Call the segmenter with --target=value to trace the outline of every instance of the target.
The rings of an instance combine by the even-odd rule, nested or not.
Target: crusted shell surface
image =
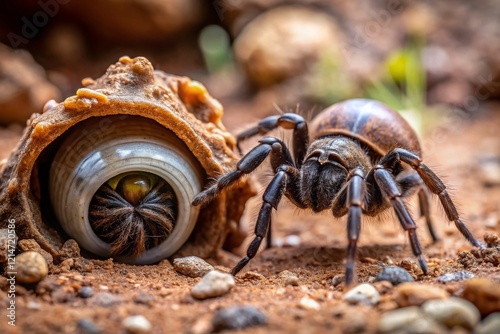
[[[171,131],[184,142],[203,168],[208,180],[233,167],[238,159],[232,150],[235,144],[234,137],[226,130],[221,121],[223,110],[219,102],[208,94],[203,85],[186,77],[175,76],[154,70],[150,62],[144,57],[132,58],[122,57],[118,62],[110,66],[103,76],[95,80],[87,78],[82,81],[84,88],[79,89],[75,95],[58,104],[48,104],[43,113],[33,115],[19,144],[0,171],[0,228],[14,218],[19,239],[34,239],[46,250],[56,257],[66,237],[44,204],[46,194],[43,166],[50,157],[58,140],[75,125],[88,118],[112,115],[136,115],[154,120]],[[207,257],[212,256],[224,243],[231,244],[231,234],[234,230],[234,223],[240,220],[246,200],[256,193],[249,182],[243,181],[237,186],[229,190],[201,211],[194,232],[179,253]]]

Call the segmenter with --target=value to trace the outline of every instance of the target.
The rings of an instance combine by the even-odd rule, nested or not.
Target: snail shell
[[[82,82],[84,87],[61,103],[48,103],[41,114],[33,115],[18,145],[0,171],[0,228],[4,228],[14,219],[19,239],[35,239],[42,248],[52,254],[57,262],[60,250],[66,239],[75,238],[83,248],[99,256],[112,256],[122,261],[137,263],[150,263],[169,256],[193,255],[206,258],[215,255],[218,249],[237,247],[241,237],[239,225],[246,201],[256,193],[252,183],[244,180],[222,194],[212,203],[199,209],[188,204],[210,178],[215,178],[236,165],[238,158],[233,152],[235,139],[224,127],[221,121],[222,108],[219,102],[210,96],[201,84],[188,78],[175,76],[154,70],[150,62],[142,57],[133,58],[123,57],[110,67],[103,76],[95,80],[86,78]],[[161,198],[152,213],[155,219],[142,221],[146,227],[139,236],[148,239],[145,243],[134,240],[134,234],[119,247],[111,240],[113,236],[122,235],[118,219],[110,223],[114,228],[106,229],[99,215],[100,211],[108,211],[118,200],[127,213],[116,216],[128,218],[133,210],[157,195]],[[110,202],[102,195],[111,193],[113,198]],[[134,245],[142,245],[142,249],[136,250]],[[156,226],[159,216],[162,223]]]
[[[59,148],[50,169],[49,186],[51,201],[56,215],[62,227],[68,235],[76,240],[82,248],[102,257],[117,257],[120,261],[136,264],[144,264],[153,263],[171,255],[183,245],[190,235],[196,223],[199,211],[190,204],[192,198],[201,191],[204,178],[203,169],[184,143],[172,133],[154,121],[136,116],[110,116],[105,118],[94,118],[80,123],[63,142]],[[104,194],[102,208],[93,215],[106,215],[103,226],[98,231],[95,222],[88,222],[92,217],[91,211],[96,207],[91,204],[99,189],[113,178],[136,172],[146,172],[158,177],[161,182],[166,183],[167,189],[160,190],[164,194],[155,194],[149,198],[144,196],[150,203],[140,203],[147,207],[141,213],[139,203],[127,203],[121,196],[116,204],[112,202],[109,194]],[[99,128],[99,124],[108,124],[103,130]],[[158,222],[154,221],[155,209],[158,216]],[[131,209],[124,214],[120,214],[127,207]],[[129,217],[137,212],[137,219]],[[148,244],[154,246],[146,249]],[[156,245],[157,240],[163,241]],[[106,186],[112,191],[111,186]]]

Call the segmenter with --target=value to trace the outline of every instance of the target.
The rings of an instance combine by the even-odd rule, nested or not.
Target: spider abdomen
[[[312,140],[325,136],[334,135],[341,135],[353,138],[359,141],[372,151],[370,155],[373,157],[384,155],[396,147],[406,149],[418,155],[421,155],[421,148],[416,133],[406,121],[396,112],[378,101],[366,99],[353,99],[335,104],[323,111],[315,117],[309,125],[310,134]]]

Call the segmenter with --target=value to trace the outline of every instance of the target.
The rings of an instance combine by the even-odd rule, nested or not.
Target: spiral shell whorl
[[[196,222],[198,211],[191,207],[190,200],[201,188],[204,175],[199,164],[186,147],[175,135],[151,120],[140,117],[124,115],[94,118],[79,124],[62,143],[52,163],[49,180],[51,201],[60,224],[69,236],[76,239],[83,248],[99,256],[108,257],[112,256],[124,262],[140,264],[153,263],[171,255],[181,247],[189,236]],[[141,202],[138,206],[132,206],[112,189],[106,189],[106,182],[118,175],[133,172],[146,172],[157,176],[159,180],[157,185]],[[111,217],[102,216],[106,213],[112,213]],[[93,219],[93,223],[89,223],[89,216]]]

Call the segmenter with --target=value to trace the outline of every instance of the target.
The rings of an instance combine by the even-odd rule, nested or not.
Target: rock
[[[388,281],[382,280],[384,281],[378,281],[374,283],[373,284],[373,285],[375,288],[379,293],[379,294],[383,295],[387,293],[393,289],[394,287],[392,283]]]
[[[16,282],[24,284],[30,284],[38,282],[48,275],[48,266],[47,262],[41,254],[33,251],[29,251],[20,254],[16,256],[15,260],[16,276]]]
[[[426,316],[418,307],[413,306],[411,307],[406,307],[388,312],[384,313],[381,317],[378,324],[377,332],[383,334],[409,333],[416,334],[437,334],[446,332],[433,319]]]
[[[299,305],[304,309],[319,311],[321,308],[320,304],[316,301],[306,296],[300,299]]]
[[[380,295],[373,285],[367,283],[363,283],[350,290],[343,295],[343,300],[351,304],[356,304],[373,305],[377,304],[380,299]]]
[[[465,283],[462,297],[475,305],[478,309],[483,317],[495,312],[500,312],[500,284],[484,278],[474,278],[469,280]]]
[[[9,230],[10,229],[0,229],[0,263],[8,262],[7,261],[9,253],[10,254],[14,254],[13,252],[15,251],[18,239],[16,233],[10,233],[10,232],[14,232],[12,228],[9,232]],[[9,250],[13,250],[10,253]]]
[[[78,332],[84,334],[98,334],[102,333],[101,329],[91,320],[87,319],[80,319],[77,324]]]
[[[19,241],[18,246],[23,252],[33,251],[41,254],[47,262],[47,264],[48,264],[50,268],[53,264],[53,256],[49,253],[41,248],[39,244],[33,239],[25,239]]]
[[[414,282],[414,280],[410,273],[404,269],[397,266],[386,266],[380,271],[375,279],[375,282],[380,281],[390,281],[393,285],[397,285],[401,283],[410,282]]]
[[[283,285],[287,286],[289,285],[294,286],[298,286],[299,284],[299,278],[293,273],[287,270],[285,270],[279,273],[279,277],[282,279]]]
[[[275,84],[302,73],[311,67],[321,54],[329,53],[336,56],[340,53],[332,46],[341,44],[341,35],[332,17],[316,10],[295,6],[280,6],[266,12],[256,18],[246,26],[236,39],[233,45],[236,59],[246,72],[247,76],[256,87],[265,87]]]
[[[339,285],[344,282],[345,278],[345,275],[343,274],[337,274],[339,275],[335,275],[332,279],[332,285],[335,287]]]
[[[191,294],[194,298],[199,299],[203,299],[221,296],[227,293],[231,290],[235,283],[234,278],[232,275],[214,270],[209,272],[203,277],[201,281],[196,284],[192,289]]]
[[[85,298],[89,298],[93,296],[94,292],[93,288],[88,286],[84,286],[80,288],[79,293],[80,297]]]
[[[140,292],[134,299],[134,303],[139,304],[148,305],[146,306],[151,306],[154,304],[155,298],[153,295],[143,292]]]
[[[300,245],[301,244],[301,240],[300,236],[294,235],[288,235],[290,236],[286,236],[283,241],[283,246],[286,247],[296,247]]]
[[[498,313],[493,313],[486,317],[482,322],[477,325],[474,331],[474,334],[498,334],[500,326],[500,313],[496,312]]]
[[[449,293],[442,289],[441,288],[426,284],[414,283],[403,283],[395,287],[394,294],[394,300],[400,307],[413,306],[420,306],[425,302],[429,300],[438,299],[444,299],[449,297]]]
[[[187,256],[189,257],[177,258],[173,260],[173,265],[176,271],[184,275],[195,278],[198,277],[202,277],[206,274],[215,268],[202,259],[198,257],[194,256]]]
[[[441,275],[437,278],[438,281],[442,283],[446,283],[455,281],[459,281],[469,279],[474,277],[474,274],[464,270],[464,271],[448,273]]]
[[[484,237],[487,247],[491,248],[494,247],[500,247],[500,239],[496,234],[492,233],[485,233]]]
[[[122,324],[123,324],[124,329],[129,333],[147,333],[151,332],[152,328],[151,324],[144,316],[140,315],[133,315],[135,316],[130,316],[124,319]]]
[[[119,304],[122,302],[122,298],[120,296],[106,292],[102,292],[98,293],[91,299],[92,303],[98,306],[107,307],[111,307]]]
[[[212,321],[214,331],[231,330],[236,330],[243,329],[248,327],[264,325],[267,324],[267,317],[258,309],[252,306],[232,306],[234,307],[229,307],[218,310],[215,314]]]
[[[80,253],[80,249],[78,244],[74,239],[70,239],[65,242],[61,248],[60,252],[60,256],[59,260],[63,261],[66,259],[73,258],[78,258],[81,256]]]
[[[429,300],[422,305],[422,309],[427,315],[446,327],[451,328],[459,326],[469,330],[473,329],[480,319],[480,315],[478,309],[473,304],[462,298],[451,297],[451,298],[439,300]]]

